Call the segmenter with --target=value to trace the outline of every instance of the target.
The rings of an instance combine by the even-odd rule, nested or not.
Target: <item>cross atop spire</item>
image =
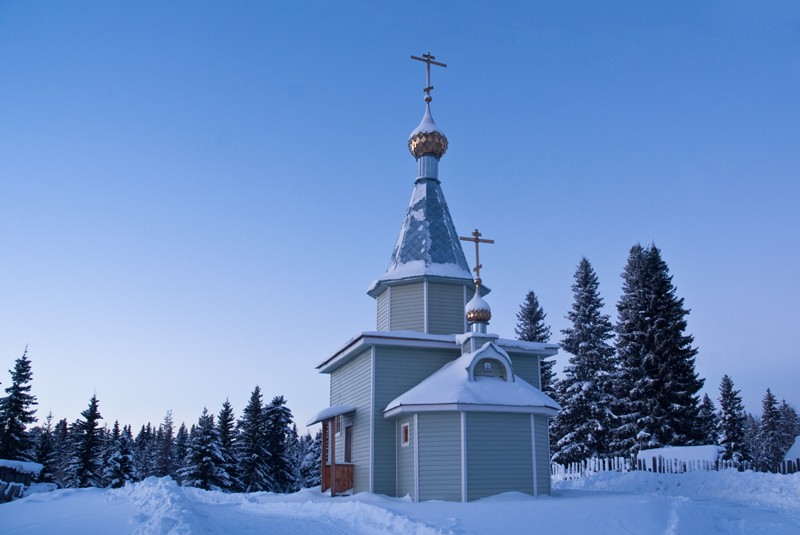
[[[465,241],[470,241],[475,243],[475,254],[476,258],[474,271],[475,273],[475,282],[478,287],[481,283],[480,274],[480,270],[483,266],[480,264],[479,257],[479,244],[482,243],[494,244],[494,240],[486,239],[481,238],[482,234],[476,229],[472,232],[472,237],[459,237],[460,240]]]
[[[446,68],[448,66],[443,63],[435,61],[435,57],[428,52],[422,55],[422,57],[410,56],[411,59],[419,61],[426,63],[427,72],[426,83],[426,87],[422,90],[426,93],[425,100],[426,102],[430,102],[432,99],[430,92],[435,88],[431,85],[430,78],[430,68],[431,64],[442,67]]]

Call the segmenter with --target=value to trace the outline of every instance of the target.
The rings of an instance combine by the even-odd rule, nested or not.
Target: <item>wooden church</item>
[[[558,345],[505,339],[487,330],[492,311],[483,298],[489,290],[481,284],[478,245],[484,241],[476,230],[471,237],[459,239],[443,195],[437,167],[449,144],[446,137],[437,127],[430,113],[430,64],[445,67],[428,54],[418,59],[428,65],[424,118],[408,139],[408,147],[418,164],[411,200],[386,272],[373,282],[367,294],[376,300],[376,327],[353,338],[317,366],[318,372],[330,375],[330,404],[307,424],[323,423],[322,490],[335,494],[367,491],[397,497],[410,496],[414,501],[433,500],[471,501],[510,490],[535,495],[550,493],[548,419],[556,414],[559,404],[540,391],[540,360],[557,354]],[[462,239],[476,243],[476,262],[474,279],[461,246]]]

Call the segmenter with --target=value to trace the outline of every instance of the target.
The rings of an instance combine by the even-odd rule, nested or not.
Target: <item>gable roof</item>
[[[477,351],[462,354],[459,358],[449,362],[433,374],[388,404],[384,411],[384,417],[391,417],[399,414],[432,411],[477,411],[516,412],[555,415],[560,407],[558,403],[538,389],[514,374],[507,380],[497,377],[473,376],[472,371],[476,362],[483,358],[503,359],[510,365],[510,359],[505,351],[493,342],[487,342]]]

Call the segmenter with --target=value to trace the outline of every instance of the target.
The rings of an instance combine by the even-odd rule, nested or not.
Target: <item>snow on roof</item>
[[[787,452],[785,456],[785,460],[790,460],[795,461],[800,458],[800,436],[797,436],[793,444]]]
[[[38,463],[13,460],[0,459],[0,467],[7,467],[21,473],[28,473],[36,475],[43,469],[43,465]]]
[[[703,445],[701,446],[681,446],[657,448],[639,451],[637,455],[637,460],[644,460],[648,461],[654,458],[661,457],[668,460],[689,461],[700,461],[715,462],[723,450],[720,446],[714,445]]]
[[[438,132],[443,135],[443,133],[436,125],[432,117],[430,110],[430,104],[426,102],[425,112],[420,124],[413,130],[409,136],[409,139],[413,138],[416,134],[421,133],[427,133]]]
[[[355,411],[355,407],[343,405],[336,405],[320,410],[313,418],[308,421],[306,425],[310,426],[328,419]]]
[[[438,180],[418,180],[415,184],[410,203],[386,272],[370,286],[368,293],[372,292],[384,281],[404,279],[427,275],[439,277],[472,280],[472,276],[440,186]]]
[[[556,411],[561,407],[551,398],[519,377],[514,375],[513,380],[507,380],[497,377],[476,377],[470,379],[469,369],[473,361],[484,356],[490,356],[490,349],[508,358],[504,351],[492,342],[486,342],[478,351],[464,354],[460,357],[446,364],[435,373],[388,404],[384,411],[385,416],[390,412],[403,412],[403,407],[457,405],[460,410],[472,408],[479,410],[496,410],[504,408],[515,408],[524,412],[535,412],[529,409],[545,409],[541,412]]]

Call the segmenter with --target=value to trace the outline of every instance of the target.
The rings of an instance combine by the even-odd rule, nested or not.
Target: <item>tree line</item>
[[[622,293],[617,305],[617,321],[613,325],[609,315],[603,313],[604,302],[600,294],[598,278],[587,257],[581,259],[574,275],[572,307],[566,316],[571,325],[562,331],[561,348],[570,355],[562,379],[557,379],[552,369],[553,361],[543,361],[541,369],[542,390],[559,402],[562,408],[550,423],[552,461],[562,464],[584,460],[591,457],[634,456],[639,450],[667,446],[717,444],[723,447],[723,458],[749,462],[759,471],[774,471],[800,431],[800,419],[796,411],[783,400],[780,404],[769,389],[765,395],[760,418],[745,412],[739,392],[727,374],[721,381],[718,410],[707,394],[700,400],[699,393],[704,383],[694,370],[697,352],[692,335],[686,333],[688,309],[677,295],[668,267],[657,247],[636,244],[631,249],[622,276]],[[545,322],[546,316],[534,292],[529,291],[517,315],[516,334],[520,340],[550,342],[551,331]]]
[[[280,395],[265,403],[259,386],[255,387],[240,418],[236,418],[232,405],[226,399],[216,416],[204,408],[196,424],[176,426],[169,410],[158,427],[146,423],[135,435],[131,427],[115,421],[111,427],[101,425],[102,417],[97,396],[93,395],[80,418],[71,423],[64,419],[55,422],[51,413],[40,426],[28,427],[37,421],[35,415],[36,397],[31,394],[32,372],[26,349],[11,371],[11,384],[5,391],[7,395],[0,399],[0,459],[38,462],[44,466],[37,481],[54,483],[63,488],[104,487],[116,488],[150,477],[171,477],[183,485],[230,492],[252,492],[257,491],[290,492],[320,484],[321,434],[299,436],[286,400]]]

